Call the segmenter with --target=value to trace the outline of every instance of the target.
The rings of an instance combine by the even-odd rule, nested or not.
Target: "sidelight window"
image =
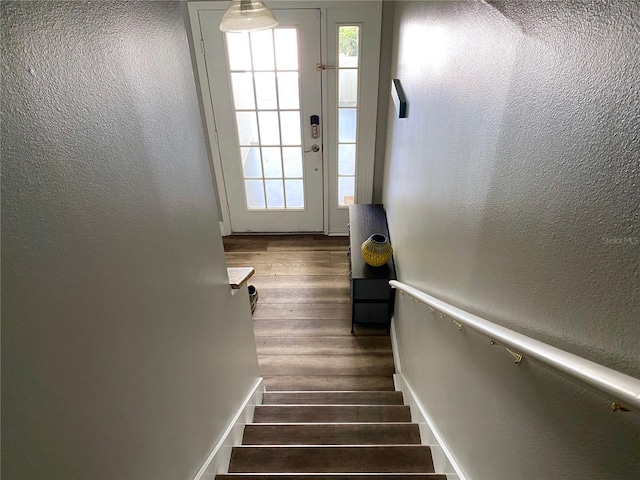
[[[357,141],[359,66],[360,26],[343,25],[338,27],[338,117],[338,206],[344,206],[355,203],[355,196],[356,165],[357,151]]]

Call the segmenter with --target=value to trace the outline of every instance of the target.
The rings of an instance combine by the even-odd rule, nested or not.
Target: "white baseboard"
[[[227,473],[231,454],[232,447],[241,444],[245,424],[252,422],[255,406],[261,404],[264,391],[263,378],[259,378],[254,385],[229,424],[221,438],[211,451],[203,465],[194,478],[194,480],[213,480],[218,473]]]
[[[457,463],[451,451],[443,441],[433,421],[415,394],[412,388],[402,373],[394,374],[394,382],[396,389],[402,391],[405,403],[410,405],[412,421],[419,424],[421,439],[421,444],[430,446],[433,459],[435,473],[444,474],[447,476],[447,480],[466,480],[466,477]]]
[[[395,326],[395,318],[392,318],[390,332],[395,369],[397,373],[393,377],[396,391],[402,391],[405,403],[410,406],[412,421],[419,424],[422,445],[430,446],[433,459],[435,473],[444,474],[447,476],[447,480],[466,480],[466,478],[456,461],[451,451],[443,441],[433,421],[422,404],[402,372],[402,368],[398,343]]]
[[[402,368],[401,361],[399,353],[399,348],[397,343],[397,339],[395,327],[395,318],[392,316],[390,326],[390,334],[392,347],[392,351],[394,362],[395,371],[398,373],[402,373]],[[397,386],[396,384],[396,390],[401,390]],[[395,381],[395,375],[394,377],[394,383]]]

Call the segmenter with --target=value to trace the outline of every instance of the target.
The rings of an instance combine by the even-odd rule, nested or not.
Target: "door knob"
[[[313,144],[315,145],[312,145],[310,150],[305,150],[304,152],[306,153],[313,152],[317,152],[321,149],[320,148],[317,144]]]

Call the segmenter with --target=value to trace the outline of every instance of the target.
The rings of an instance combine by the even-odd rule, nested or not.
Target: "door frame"
[[[373,189],[378,97],[380,34],[381,30],[382,0],[352,1],[335,1],[275,0],[267,2],[271,9],[316,9],[320,11],[321,53],[323,63],[327,63],[327,38],[330,26],[328,20],[336,15],[344,16],[345,12],[353,12],[354,20],[347,19],[338,22],[344,24],[357,23],[357,12],[376,10],[378,20],[370,23],[370,35],[374,34],[367,43],[361,42],[362,55],[368,57],[370,64],[361,70],[362,77],[367,78],[367,82],[361,82],[361,88],[374,92],[370,97],[375,100],[365,106],[366,114],[359,110],[358,123],[359,144],[367,151],[367,159],[358,158],[356,190],[356,203],[371,203],[373,194]],[[216,122],[209,85],[203,41],[200,30],[199,12],[206,10],[227,10],[230,1],[195,1],[188,3],[190,35],[193,41],[193,51],[195,59],[195,77],[203,111],[206,135],[209,145],[210,159],[222,217],[220,224],[222,235],[231,235],[231,220],[221,156],[218,146]],[[325,235],[346,235],[348,230],[331,227],[330,194],[330,164],[328,160],[326,127],[329,109],[325,99],[329,98],[327,75],[322,80],[322,112],[321,129],[323,140],[322,163],[323,167],[323,227]],[[348,210],[345,206],[340,213],[340,217],[348,218]],[[364,139],[361,132],[370,132],[371,139]]]

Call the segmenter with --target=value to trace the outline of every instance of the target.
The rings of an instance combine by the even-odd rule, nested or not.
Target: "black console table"
[[[389,330],[393,308],[395,291],[389,285],[389,281],[396,279],[393,257],[384,265],[379,267],[372,267],[365,262],[361,252],[361,244],[374,233],[382,234],[389,238],[386,216],[382,205],[364,204],[349,205],[349,225],[350,245],[349,254],[351,270],[350,274],[352,317],[352,334],[356,324],[364,324],[384,326]]]

